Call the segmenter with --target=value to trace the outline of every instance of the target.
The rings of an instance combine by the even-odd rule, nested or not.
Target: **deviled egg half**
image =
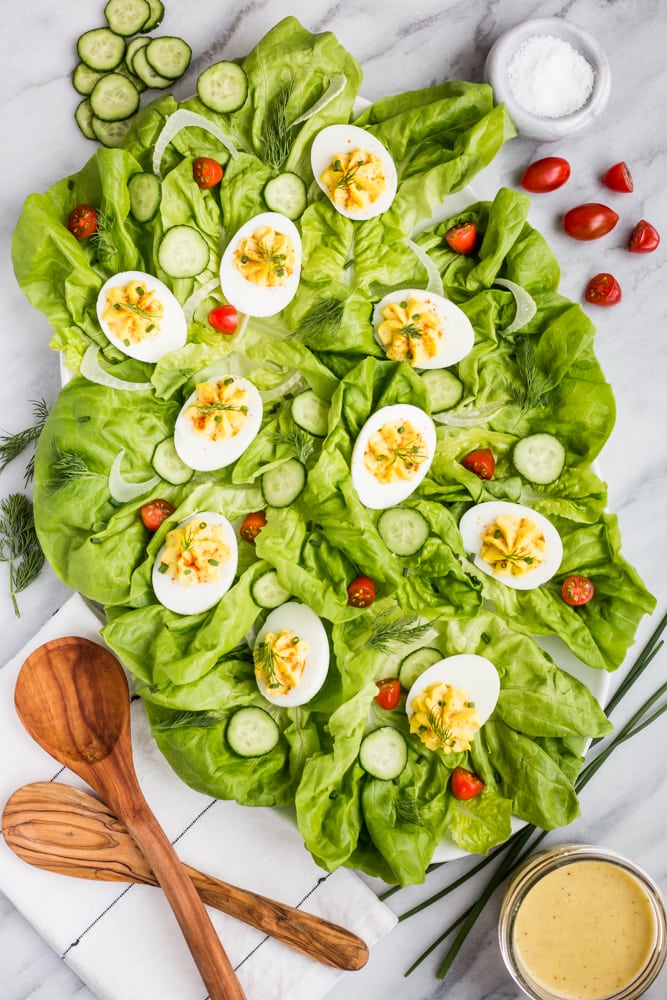
[[[220,266],[220,281],[223,295],[239,312],[256,317],[272,316],[281,311],[295,295],[299,284],[302,255],[301,235],[292,221],[280,213],[266,212],[253,217],[238,230],[225,249]]]
[[[316,136],[311,147],[311,166],[315,180],[338,212],[349,219],[363,221],[382,214],[391,206],[397,190],[397,171],[392,157],[383,144],[369,132],[355,125],[338,124],[324,127]]]
[[[528,507],[507,501],[489,501],[470,508],[461,518],[459,528],[464,546],[479,569],[508,586],[520,590],[533,589],[545,583],[558,572],[563,554],[562,541],[556,528],[546,517]]]
[[[174,446],[179,457],[190,468],[201,471],[213,471],[230,465],[240,457],[258,433],[262,422],[263,406],[260,394],[252,382],[239,375],[226,374],[213,379],[198,383],[194,391],[185,402],[177,417],[174,430]]]
[[[107,280],[99,292],[96,305],[97,316],[102,330],[112,344],[129,357],[146,362],[155,363],[168,353],[183,346],[187,338],[187,322],[181,306],[173,294],[162,281],[146,272],[131,270],[118,273]]]
[[[408,288],[392,291],[375,305],[372,319],[375,338],[389,359],[396,361],[405,360],[410,366],[420,369],[442,368],[455,364],[466,356],[474,346],[474,331],[469,319],[457,305],[439,295],[422,290]]]
[[[170,610],[180,614],[197,614],[214,606],[232,585],[237,569],[238,553],[236,535],[230,522],[218,512],[205,511],[195,513],[167,532],[165,542],[159,551],[153,564],[152,577],[153,588],[158,601]]]
[[[361,429],[353,447],[351,462],[351,474],[352,482],[362,504],[369,508],[379,510],[395,506],[411,495],[425,477],[435,454],[436,432],[432,419],[421,408],[408,404],[394,404],[380,409],[371,415]]]
[[[253,650],[257,685],[262,695],[273,704],[284,707],[293,707],[305,704],[315,696],[325,682],[328,673],[330,654],[328,639],[320,618],[307,606],[292,600],[271,611],[257,635]]]

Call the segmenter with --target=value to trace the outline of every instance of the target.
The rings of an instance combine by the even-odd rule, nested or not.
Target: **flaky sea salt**
[[[574,113],[585,105],[593,89],[595,73],[587,59],[565,40],[551,35],[538,35],[527,38],[512,57],[507,70],[508,85],[515,99],[522,109],[537,116],[548,118],[557,118]]]

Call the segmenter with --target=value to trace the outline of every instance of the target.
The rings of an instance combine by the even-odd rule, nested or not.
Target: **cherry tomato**
[[[621,301],[622,295],[620,285],[614,276],[609,273],[602,272],[596,275],[588,281],[585,291],[585,298],[588,303],[603,306],[611,306]]]
[[[628,193],[634,191],[634,185],[632,177],[628,167],[624,161],[620,161],[609,168],[601,178],[603,184],[612,190],[619,192]]]
[[[527,167],[521,179],[521,185],[524,189],[534,193],[543,193],[552,191],[562,186],[569,179],[571,171],[569,162],[563,158],[554,156],[548,156],[534,162]]]
[[[590,579],[581,575],[573,575],[566,578],[562,584],[561,591],[563,600],[570,606],[578,606],[586,604],[594,597],[594,587]]]
[[[217,331],[227,334],[233,334],[236,330],[238,326],[238,314],[236,308],[231,305],[222,305],[211,310],[208,316],[208,322]]]
[[[485,786],[483,781],[471,770],[461,767],[455,767],[451,776],[451,791],[455,798],[462,800],[467,800],[475,797],[481,793]]]
[[[376,595],[376,589],[373,580],[366,576],[360,576],[351,582],[347,589],[348,598],[347,603],[354,607],[364,608],[370,606],[375,601]]]
[[[197,185],[202,189],[210,189],[219,183],[223,176],[223,167],[215,160],[208,157],[197,157],[193,164],[193,177]]]
[[[563,227],[566,233],[576,239],[586,241],[597,239],[609,233],[617,223],[619,218],[618,214],[603,204],[597,203],[584,203],[569,210],[563,217]]]
[[[461,464],[467,469],[477,475],[480,479],[487,480],[492,479],[495,469],[495,460],[492,452],[488,449],[479,449],[473,451],[464,457]]]
[[[85,239],[95,234],[98,229],[98,212],[93,206],[86,204],[80,204],[73,209],[69,215],[67,222],[67,229],[78,239]]]
[[[398,678],[390,678],[377,682],[378,688],[378,693],[375,697],[375,700],[380,707],[387,710],[391,710],[397,707],[400,700],[401,692],[401,687]]]
[[[660,242],[660,235],[653,225],[642,219],[634,226],[629,239],[628,248],[631,252],[638,253],[646,253],[654,251],[658,246]]]
[[[264,511],[256,511],[246,515],[240,527],[240,536],[249,543],[254,544],[257,536],[261,530],[266,525],[267,521]]]
[[[155,532],[165,520],[173,514],[175,509],[173,505],[168,501],[162,498],[158,498],[144,504],[140,509],[141,518],[145,527],[151,532]]]
[[[475,223],[471,221],[466,221],[455,225],[446,231],[444,238],[449,247],[457,253],[465,255],[474,252],[477,239],[477,228]]]

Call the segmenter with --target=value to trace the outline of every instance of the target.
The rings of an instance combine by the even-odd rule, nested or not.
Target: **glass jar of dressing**
[[[597,846],[568,844],[535,854],[514,876],[502,905],[499,927],[500,948],[513,981],[533,1000],[637,1000],[654,981],[667,957],[667,924],[664,902],[657,886],[641,868],[614,852]]]

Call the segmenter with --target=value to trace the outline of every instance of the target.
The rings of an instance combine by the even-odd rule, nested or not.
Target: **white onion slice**
[[[475,409],[465,408],[461,411],[457,412],[444,411],[436,414],[432,414],[432,418],[435,422],[449,426],[456,427],[469,427],[488,422],[504,405],[502,402],[495,402]]]
[[[267,403],[285,397],[287,393],[296,391],[297,389],[304,388],[306,384],[298,370],[295,370],[292,374],[285,379],[282,383],[272,388],[263,390],[259,390],[262,400]]]
[[[413,240],[406,238],[405,243],[414,253],[427,271],[428,280],[426,290],[431,293],[444,297],[444,289],[441,276],[435,264],[427,253],[417,244]]]
[[[153,154],[152,167],[153,173],[159,177],[162,158],[167,146],[178,132],[184,128],[191,127],[198,127],[212,134],[227,150],[234,159],[239,154],[232,140],[217,126],[206,117],[188,109],[180,108],[168,116],[162,129],[155,143]]]
[[[220,282],[219,277],[215,277],[195,288],[182,307],[188,324],[193,321],[194,314],[199,304],[207,298],[220,287]]]
[[[91,382],[115,389],[127,391],[145,391],[152,388],[152,382],[136,382],[119,379],[102,368],[99,362],[100,347],[92,343],[86,350],[80,362],[79,373]]]
[[[347,82],[347,78],[345,74],[335,74],[331,79],[326,91],[323,94],[312,106],[290,124],[290,128],[302,123],[321,111],[344,90]]]
[[[109,488],[112,498],[119,503],[129,502],[144,494],[159,484],[161,480],[158,476],[154,476],[149,479],[139,483],[131,483],[125,480],[121,472],[121,464],[126,451],[123,447],[116,456],[109,473]]]
[[[505,287],[514,295],[516,309],[513,321],[505,328],[497,332],[501,335],[507,335],[523,328],[533,317],[537,311],[537,306],[534,299],[527,290],[520,285],[508,279],[500,278],[496,278],[493,283]]]

